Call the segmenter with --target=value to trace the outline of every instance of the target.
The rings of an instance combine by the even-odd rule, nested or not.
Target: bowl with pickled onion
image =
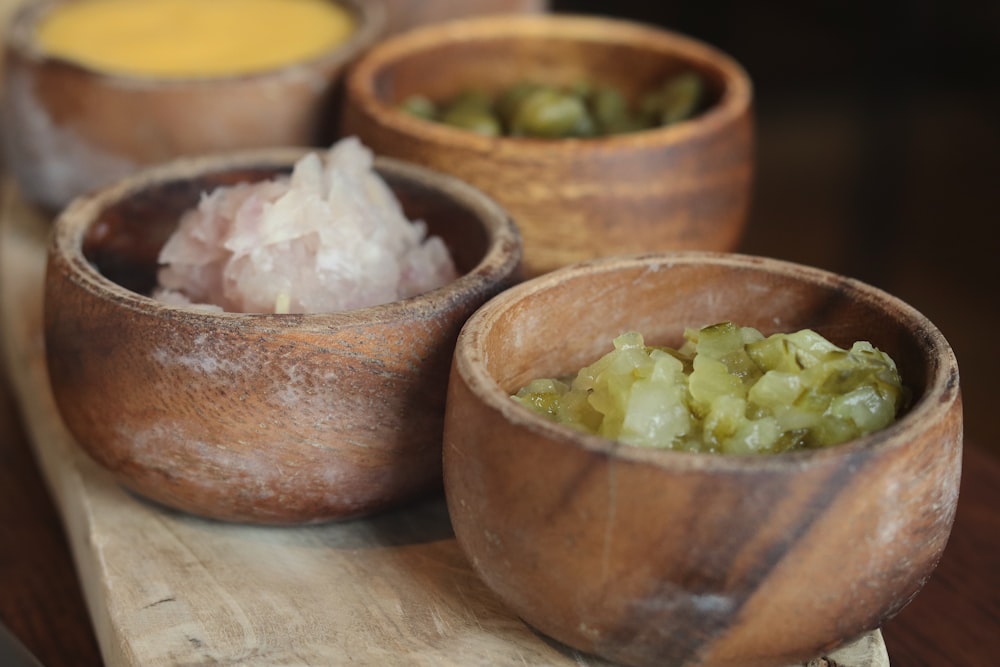
[[[937,564],[950,533],[959,490],[962,442],[962,409],[957,361],[944,335],[920,313],[892,295],[848,277],[769,258],[693,251],[590,260],[525,282],[490,300],[467,322],[458,340],[452,368],[444,435],[444,487],[456,537],[473,567],[504,603],[535,629],[571,647],[628,665],[777,666],[807,661],[878,627],[912,600]],[[775,427],[787,433],[767,441]]]
[[[88,196],[77,198],[54,222],[45,287],[45,346],[54,400],[68,429],[83,450],[135,494],[174,509],[219,520],[264,524],[298,524],[351,518],[395,507],[441,490],[440,446],[448,368],[458,330],[475,308],[516,280],[521,243],[509,216],[489,198],[458,180],[414,165],[373,157],[354,142],[341,142],[325,156],[302,148],[277,148],[177,160],[147,169]],[[375,232],[368,229],[379,216],[390,216]]]

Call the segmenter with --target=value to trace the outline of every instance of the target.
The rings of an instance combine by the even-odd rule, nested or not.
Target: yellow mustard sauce
[[[329,0],[84,0],[60,5],[40,21],[35,38],[45,53],[111,73],[161,78],[203,78],[260,72],[311,59],[348,39],[356,27],[352,12]]]

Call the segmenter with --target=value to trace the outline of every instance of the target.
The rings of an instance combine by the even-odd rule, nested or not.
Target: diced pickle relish
[[[646,345],[641,333],[624,333],[613,340],[614,349],[572,377],[537,379],[520,389],[512,399],[558,422],[626,444],[688,451],[738,454],[771,453],[836,445],[884,428],[894,420],[909,399],[893,359],[867,342],[857,341],[848,349],[840,348],[811,329],[765,336],[755,329],[725,322],[685,332],[685,343],[678,349]]]
[[[450,99],[437,102],[418,94],[407,97],[399,105],[402,110],[422,119],[438,122],[486,136],[532,137],[549,139],[599,137],[641,131],[675,124],[697,115],[707,106],[706,82],[695,71],[683,71],[667,77],[657,86],[643,93],[632,105],[615,86],[589,81],[579,81],[569,86],[560,86],[525,80],[514,84],[493,95],[477,89],[467,89]]]

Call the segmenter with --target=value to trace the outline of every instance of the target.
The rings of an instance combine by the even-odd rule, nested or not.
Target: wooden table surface
[[[0,617],[47,667],[88,667],[102,664],[60,523],[37,469],[6,382],[0,395],[0,612]],[[918,597],[882,630],[893,667],[923,665],[988,666],[1000,661],[1000,570],[997,555],[1000,551],[1000,514],[996,510],[997,490],[1000,486],[1000,461],[973,443],[967,445],[958,513],[952,536],[939,567]]]
[[[46,667],[88,667],[102,664],[60,523],[37,469],[6,382],[0,394],[0,590],[0,617]],[[1000,486],[1000,461],[974,444],[967,445],[959,509],[952,536],[938,569],[915,600],[882,629],[893,667],[916,665],[986,667],[1000,661],[1000,570],[997,555],[1000,551],[1000,514],[996,510],[997,490]]]

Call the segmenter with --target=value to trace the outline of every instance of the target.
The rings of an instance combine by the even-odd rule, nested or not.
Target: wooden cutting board
[[[596,666],[610,663],[566,649],[540,637],[502,606],[471,570],[453,537],[445,506],[440,499],[366,520],[301,528],[271,528],[230,525],[186,516],[146,503],[121,489],[77,447],[60,420],[49,390],[43,351],[42,295],[48,223],[21,201],[14,187],[5,182],[0,191],[0,318],[6,367],[41,469],[61,513],[104,659],[110,667],[181,665],[329,665],[445,667],[552,665]],[[809,665],[848,667],[888,667],[888,657],[878,631]]]

